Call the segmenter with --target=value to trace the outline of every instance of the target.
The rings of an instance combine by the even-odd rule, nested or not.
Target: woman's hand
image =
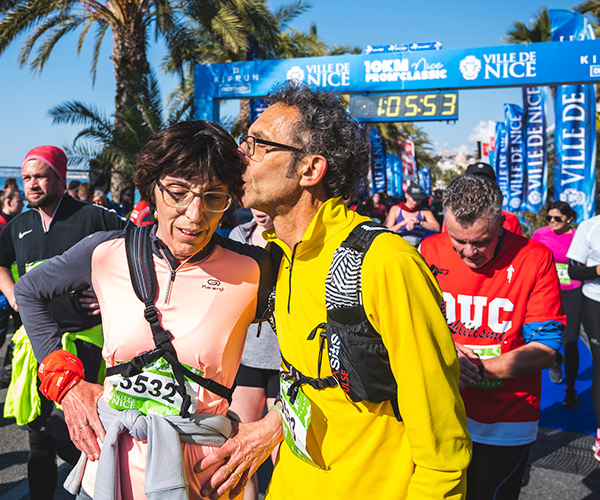
[[[63,409],[71,440],[79,450],[86,454],[89,460],[94,461],[98,459],[100,455],[100,448],[98,443],[98,439],[103,440],[105,435],[104,429],[100,421],[97,410],[97,401],[102,395],[104,389],[102,385],[90,383],[81,379],[77,384],[70,389],[60,402]]]
[[[415,218],[408,218],[404,220],[406,228],[408,231],[412,231],[415,227],[416,226],[420,224],[420,223],[419,219]]]
[[[229,492],[229,497],[234,498],[242,492],[249,479],[256,471],[262,462],[267,459],[283,437],[282,417],[279,411],[270,411],[262,420],[250,423],[240,423],[237,434],[228,440],[224,445],[202,459],[195,467],[196,473],[215,465],[220,464],[206,484],[204,484],[201,492],[202,496],[217,499]]]

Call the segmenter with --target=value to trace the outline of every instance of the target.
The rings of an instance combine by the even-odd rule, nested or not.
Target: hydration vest
[[[155,305],[157,290],[157,281],[152,252],[152,245],[150,235],[152,224],[128,229],[125,238],[125,247],[132,285],[137,296],[145,305],[144,316],[150,325],[155,345],[155,349],[145,352],[134,357],[131,361],[107,368],[106,373],[107,377],[112,375],[119,374],[126,378],[134,376],[142,372],[142,368],[162,357],[171,365],[176,384],[176,390],[182,398],[180,415],[185,418],[189,417],[190,397],[186,392],[185,381],[186,377],[231,403],[233,389],[229,388],[209,379],[203,377],[193,372],[179,362],[176,352],[171,342],[172,334],[161,325]]]
[[[307,384],[318,390],[338,385],[353,402],[365,401],[375,403],[391,401],[397,420],[402,421],[397,402],[397,384],[391,369],[388,352],[380,335],[370,323],[365,312],[362,299],[361,272],[364,257],[375,237],[384,232],[395,233],[371,220],[357,225],[336,250],[325,283],[325,301],[327,312],[327,321],[316,326],[308,336],[308,340],[313,340],[319,332],[320,342],[317,378],[306,377],[282,357],[286,369],[281,376],[294,380],[287,392],[293,404],[300,385]],[[332,376],[320,377],[325,342],[327,342],[327,350]]]

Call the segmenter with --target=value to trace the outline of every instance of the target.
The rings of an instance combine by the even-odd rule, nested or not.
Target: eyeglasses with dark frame
[[[257,138],[253,136],[240,136],[238,142],[244,151],[245,155],[249,158],[253,158],[254,161],[260,162],[268,151],[264,148],[259,148],[257,153],[256,144],[259,144],[292,151],[297,152],[302,152],[302,149],[300,148],[262,139]],[[242,146],[245,144],[245,148]]]
[[[565,216],[555,216],[547,215],[546,217],[546,221],[549,222],[552,220],[556,221],[557,222],[563,222],[568,218]]]
[[[180,209],[187,208],[195,197],[200,197],[203,208],[208,211],[218,213],[225,212],[231,205],[233,201],[233,196],[228,193],[220,191],[213,191],[209,190],[201,193],[197,193],[184,186],[180,185],[165,186],[161,184],[159,180],[156,180],[156,184],[162,195],[164,201],[167,206]]]

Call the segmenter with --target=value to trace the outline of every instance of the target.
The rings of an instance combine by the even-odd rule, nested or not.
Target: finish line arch
[[[292,78],[328,91],[347,94],[361,94],[418,91],[435,91],[571,84],[600,84],[600,40],[549,42],[464,49],[431,50],[415,52],[360,54],[201,65],[195,66],[194,118],[219,121],[219,100],[264,97],[276,84]]]

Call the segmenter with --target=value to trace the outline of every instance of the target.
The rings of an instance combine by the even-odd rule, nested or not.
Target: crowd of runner
[[[29,430],[28,478],[32,500],[53,498],[57,486],[56,455],[74,466],[65,487],[80,500],[141,499],[259,498],[255,472],[266,459],[274,463],[267,499],[346,498],[418,498],[517,499],[539,422],[542,369],[549,368],[553,383],[566,382],[564,406],[577,409],[578,339],[582,325],[593,359],[592,402],[600,419],[600,216],[578,222],[570,205],[558,201],[548,208],[547,225],[525,239],[515,216],[502,211],[502,197],[492,166],[479,162],[430,197],[419,184],[408,184],[402,199],[389,199],[384,192],[365,197],[368,145],[362,130],[334,95],[289,82],[269,95],[269,106],[237,143],[219,125],[205,121],[179,122],[152,136],[139,154],[134,179],[142,200],[133,207],[133,189],[124,188],[118,205],[86,183],[66,182],[67,158],[57,146],[41,146],[28,152],[22,164],[24,194],[30,209],[20,215],[23,204],[19,189],[8,185],[0,198],[0,289],[3,294],[0,336],[5,337],[10,313],[24,322],[12,337],[12,376],[3,412]],[[252,216],[229,232],[220,227],[223,217],[240,203]],[[600,462],[600,423],[593,454]]]

